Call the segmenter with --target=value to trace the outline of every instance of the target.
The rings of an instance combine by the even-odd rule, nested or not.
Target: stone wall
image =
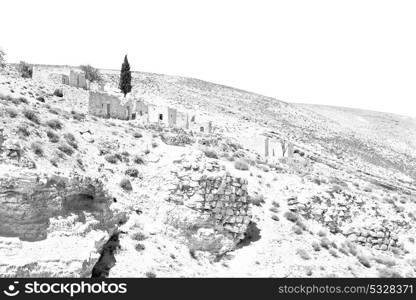
[[[46,83],[51,82],[55,84],[62,84],[62,74],[70,73],[69,72],[69,68],[67,67],[51,67],[37,66],[33,66],[33,68],[32,79],[37,81]]]
[[[75,87],[80,88],[87,89],[87,82],[84,73],[79,71],[70,70],[69,77],[69,85]]]
[[[217,172],[217,175],[212,175],[191,173],[180,178],[178,183],[171,188],[171,193],[168,200],[178,204],[182,204],[201,213],[209,213],[215,221],[215,229],[220,232],[226,232],[230,234],[237,240],[243,239],[252,215],[247,190],[247,180],[242,178],[232,177],[229,173]]]
[[[176,109],[171,108],[167,106],[163,106],[149,105],[148,108],[148,121],[154,123],[161,123],[171,127],[175,125],[176,125],[176,116],[177,112]]]
[[[348,239],[361,245],[369,247],[373,247],[378,250],[392,250],[400,246],[398,242],[398,236],[392,232],[387,226],[383,226],[379,226],[369,227],[369,226],[356,229],[352,229],[347,232]]]
[[[123,103],[119,96],[101,92],[90,91],[89,96],[89,107],[88,109],[90,114],[101,117],[109,117],[126,120],[131,118],[131,114],[133,110],[133,105],[131,100],[127,100]]]

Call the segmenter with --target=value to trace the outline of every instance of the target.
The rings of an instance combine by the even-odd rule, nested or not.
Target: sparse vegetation
[[[103,80],[103,78],[100,72],[97,68],[95,68],[90,65],[82,65],[81,64],[80,69],[84,72],[86,80],[93,82],[101,83]]]
[[[28,128],[28,125],[24,124],[22,124],[18,126],[17,131],[20,134],[26,137],[30,136],[30,132]]]
[[[105,156],[105,160],[109,162],[110,163],[115,164],[119,162],[120,161],[122,161],[122,158],[120,154],[108,154],[106,155]]]
[[[296,253],[303,259],[306,260],[310,260],[311,258],[311,257],[307,252],[306,250],[302,249],[298,249]]]
[[[120,186],[123,190],[127,191],[131,191],[133,189],[131,183],[127,178],[123,178],[120,182]]]
[[[320,251],[321,250],[321,246],[315,241],[312,243],[312,247],[314,251]]]
[[[58,134],[55,132],[51,130],[48,130],[47,133],[47,137],[49,138],[50,142],[55,143],[59,142],[60,139]]]
[[[32,65],[27,63],[23,61],[20,61],[19,65],[18,65],[17,69],[21,77],[26,78],[32,78],[33,71],[33,67]]]
[[[44,155],[44,151],[41,143],[39,142],[33,142],[31,145],[31,147],[34,153],[39,156],[43,156]]]
[[[218,159],[218,156],[215,150],[210,148],[206,148],[202,150],[206,157],[216,159]]]
[[[137,178],[139,176],[139,172],[137,168],[131,167],[129,168],[125,171],[125,173],[126,175],[132,177]]]
[[[248,165],[247,161],[246,161],[242,159],[239,159],[235,161],[234,166],[236,169],[241,170],[247,170],[249,169],[249,165]]]
[[[141,251],[145,250],[145,246],[143,244],[139,243],[135,246],[136,251],[140,252]]]
[[[133,159],[132,159],[135,164],[144,164],[144,161],[142,157],[137,155],[133,156]]]
[[[33,122],[33,123],[40,124],[40,119],[38,115],[35,111],[28,109],[24,109],[23,111],[23,115],[29,120]]]
[[[80,113],[75,111],[71,111],[71,112],[73,119],[74,119],[78,121],[84,121],[86,117],[84,113]]]
[[[70,156],[74,153],[74,149],[66,143],[63,143],[58,146],[58,148],[59,150],[66,154]]]
[[[18,113],[15,109],[11,108],[6,108],[6,112],[9,117],[14,118],[18,115]]]
[[[299,220],[299,216],[296,214],[290,211],[286,211],[288,212],[285,212],[284,217],[288,220],[292,222],[297,222]]]
[[[63,125],[62,122],[57,119],[51,119],[46,122],[46,125],[55,130],[63,129],[62,128]]]
[[[364,266],[368,268],[372,267],[371,266],[370,260],[369,260],[367,256],[366,256],[362,253],[358,253],[356,256],[359,262]]]
[[[135,138],[142,138],[143,135],[139,132],[134,132],[133,135]]]

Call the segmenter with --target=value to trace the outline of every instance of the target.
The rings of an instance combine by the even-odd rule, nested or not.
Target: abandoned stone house
[[[159,106],[151,104],[147,104],[141,99],[135,99],[130,96],[126,98],[120,93],[111,93],[99,91],[89,91],[89,113],[96,116],[107,118],[115,118],[125,120],[141,119],[143,121],[150,123],[159,123],[169,127],[175,127],[185,129],[190,129],[197,132],[210,133],[212,132],[212,122],[195,122],[195,116],[190,117],[187,113],[181,112],[174,108],[167,106]]]
[[[131,99],[125,99],[124,101],[118,95],[114,95],[97,91],[90,91],[89,96],[89,113],[96,116],[108,118],[114,118],[121,119],[125,120],[132,119],[133,115],[133,104]]]
[[[69,77],[69,85],[74,87],[86,89],[88,88],[87,81],[84,73],[80,71],[70,70]]]
[[[276,162],[278,159],[286,157],[292,157],[294,151],[293,144],[287,141],[269,137],[262,135],[253,139],[255,151],[259,153],[262,158],[269,162]]]

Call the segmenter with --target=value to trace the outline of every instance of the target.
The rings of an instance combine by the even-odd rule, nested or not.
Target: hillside
[[[168,104],[185,112],[192,112],[200,120],[213,120],[213,134],[188,132],[133,120],[102,119],[88,114],[88,91],[51,82],[44,83],[22,78],[10,66],[0,74],[0,119],[4,138],[0,140],[0,233],[0,276],[147,277],[250,277],[407,276],[416,277],[415,235],[416,209],[416,120],[389,114],[342,108],[292,104],[244,91],[195,79],[138,72],[133,73],[134,96],[155,104]],[[272,164],[262,160],[256,153],[255,137],[263,132],[293,142],[297,155]],[[103,69],[106,84],[116,88],[118,73]],[[62,89],[63,97],[56,91]]]

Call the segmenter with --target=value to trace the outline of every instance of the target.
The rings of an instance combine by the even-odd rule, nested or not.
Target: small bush
[[[74,151],[72,147],[65,143],[64,143],[60,145],[59,144],[58,148],[60,151],[70,156],[71,155],[75,152]]]
[[[6,110],[6,114],[7,113],[9,117],[14,118],[18,115],[18,112],[15,110],[11,108],[7,108]]]
[[[58,134],[55,132],[51,130],[48,130],[47,133],[48,139],[49,137],[50,142],[55,143],[59,142],[60,139]]]
[[[33,67],[32,65],[27,63],[23,61],[20,61],[20,62],[17,69],[21,77],[26,78],[32,78],[33,71]]]
[[[278,221],[280,220],[278,216],[274,214],[273,214],[271,218],[273,219],[271,220]]]
[[[119,184],[122,189],[126,191],[130,191],[132,190],[132,186],[130,181],[126,178],[123,178],[120,182],[120,184]]]
[[[134,132],[133,135],[133,137],[138,138],[142,138],[142,134],[139,132]]]
[[[37,124],[40,124],[40,119],[38,115],[35,111],[27,109],[26,108],[23,112],[24,116],[31,121]]]
[[[55,89],[53,93],[53,95],[59,97],[63,97],[63,93],[62,89],[58,88],[59,89]]]
[[[62,129],[62,122],[56,119],[51,119],[46,122],[46,125],[55,130]]]
[[[136,251],[140,252],[141,251],[145,250],[145,246],[143,244],[139,243],[135,246]]]
[[[311,258],[311,257],[307,252],[307,251],[303,249],[299,249],[298,248],[297,253],[302,259],[306,260],[310,260]]]
[[[147,238],[146,235],[141,232],[136,232],[132,234],[131,237],[133,239],[137,241],[142,241],[146,239]]]
[[[45,98],[41,96],[40,96],[35,99],[38,101],[44,103],[45,102]]]
[[[256,195],[249,198],[249,203],[250,203],[256,206],[260,206],[265,203],[264,196],[262,195]]]
[[[247,170],[249,169],[249,165],[248,165],[247,161],[240,159],[239,159],[235,161],[234,166],[236,169],[241,170]]]
[[[338,258],[339,256],[336,250],[334,249],[330,249],[329,252],[332,256]]]
[[[299,220],[299,216],[296,214],[290,211],[286,211],[288,212],[285,212],[284,217],[288,220],[292,222],[297,222]]]
[[[78,145],[74,136],[72,133],[65,133],[64,136],[65,139],[68,144],[75,149],[78,149]]]
[[[153,272],[146,272],[145,275],[147,278],[156,278],[156,274]]]
[[[42,149],[42,144],[39,142],[33,142],[31,145],[31,147],[34,153],[39,156],[43,156],[44,152],[43,147]]]
[[[329,239],[327,237],[323,237],[320,242],[320,245],[324,248],[329,249],[331,247],[331,243]]]
[[[144,164],[144,162],[143,158],[137,155],[133,156],[133,162],[136,164]]]
[[[119,162],[120,161],[122,161],[122,159],[121,155],[117,154],[109,154],[105,155],[105,160],[109,162],[110,163],[115,164]]]
[[[126,175],[132,177],[137,178],[139,176],[139,172],[138,169],[131,167],[129,168],[125,171],[125,173]]]
[[[301,235],[303,231],[301,230],[303,229],[298,226],[294,225],[292,228],[293,232],[299,235]]]
[[[321,247],[316,241],[312,243],[312,247],[314,251],[320,251],[321,249]]]
[[[19,125],[17,129],[17,132],[22,135],[26,137],[30,136],[30,131],[28,130],[28,126],[26,125]]]
[[[75,111],[71,111],[71,113],[74,119],[78,121],[82,121],[85,120],[85,116],[86,117],[84,113],[80,113]]]
[[[218,156],[215,150],[214,149],[206,148],[208,149],[204,149],[203,152],[204,153],[206,157],[216,159],[218,159]]]

